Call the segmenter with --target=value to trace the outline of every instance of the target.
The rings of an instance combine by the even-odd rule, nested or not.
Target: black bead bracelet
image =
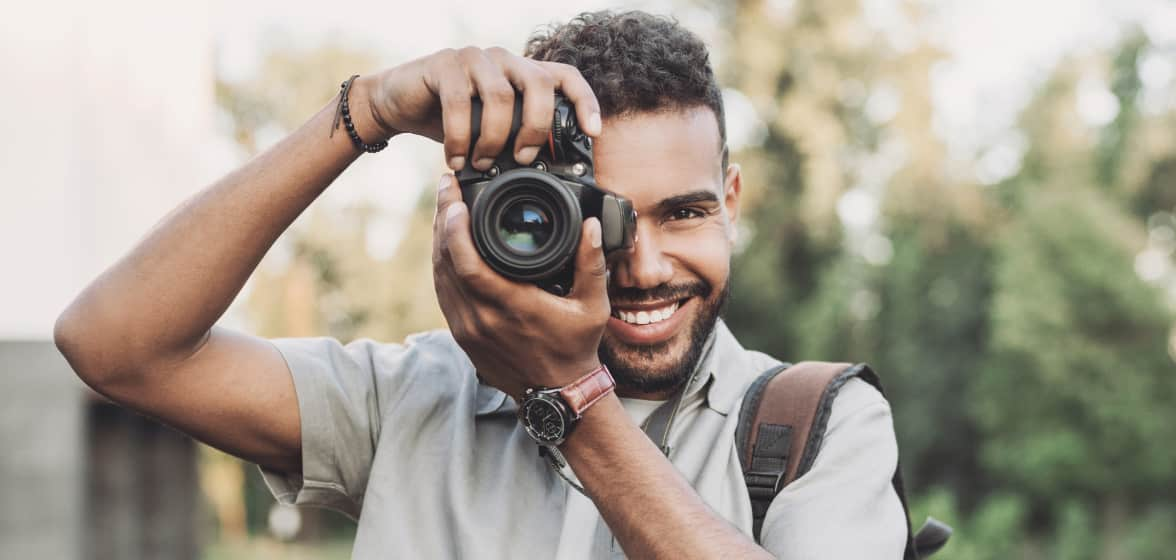
[[[341,120],[354,146],[358,149],[365,152],[372,153],[378,152],[387,147],[388,143],[385,139],[372,144],[365,143],[360,137],[356,130],[349,111],[348,100],[350,90],[352,85],[359,75],[354,75],[341,84],[341,90],[339,102],[331,133],[333,137],[334,130],[338,128]]]

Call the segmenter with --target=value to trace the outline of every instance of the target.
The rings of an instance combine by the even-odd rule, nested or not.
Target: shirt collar
[[[754,364],[747,363],[746,352],[720,318],[704,343],[704,349],[683,395],[683,403],[696,398],[704,398],[708,407],[721,414],[728,414],[743,394],[747,386],[759,372]],[[478,415],[492,413],[516,413],[518,404],[496,389],[479,383],[479,390],[477,410]]]
[[[726,415],[732,410],[745,391],[747,386],[759,372],[756,365],[749,362],[746,351],[721,319],[716,324],[710,336],[693,380],[683,397],[688,399],[705,388],[706,405],[714,411]]]

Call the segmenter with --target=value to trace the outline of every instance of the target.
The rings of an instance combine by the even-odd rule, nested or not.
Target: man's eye
[[[671,220],[685,220],[695,218],[703,217],[705,214],[697,209],[691,208],[681,208],[674,210],[671,214]]]

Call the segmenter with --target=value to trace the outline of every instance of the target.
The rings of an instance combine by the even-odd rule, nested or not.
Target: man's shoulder
[[[744,348],[726,326],[720,322],[717,326],[716,340],[717,348],[716,359],[721,371],[722,382],[717,384],[719,405],[737,406],[754,381],[761,375],[772,369],[792,362],[774,357],[764,352]],[[889,413],[889,406],[885,397],[869,383],[855,376],[849,379],[834,395],[834,415],[840,418],[871,407],[884,407]]]

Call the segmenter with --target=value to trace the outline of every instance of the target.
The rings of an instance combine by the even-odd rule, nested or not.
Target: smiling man
[[[744,391],[776,359],[741,347],[719,318],[727,294],[743,178],[737,165],[728,165],[721,97],[702,41],[669,19],[632,12],[587,14],[533,37],[521,58],[501,49],[447,50],[345,83],[338,97],[288,138],[170,213],[133,251],[91,284],[59,318],[55,339],[81,378],[110,399],[161,419],[218,448],[260,465],[278,501],[337,509],[358,520],[355,558],[753,558],[899,558],[907,535],[903,508],[889,481],[898,459],[889,408],[882,396],[859,380],[848,381],[833,403],[821,453],[809,472],[777,495],[763,520],[761,538],[752,538],[752,512],[733,438]],[[412,336],[401,345],[364,340],[345,345],[328,338],[267,340],[213,326],[274,241],[353,160],[397,134],[419,134],[442,142],[450,168],[487,170],[505,149],[518,163],[529,166],[549,140],[556,90],[573,102],[582,130],[594,138],[597,183],[634,203],[637,238],[630,249],[603,255],[601,222],[584,220],[574,258],[575,279],[566,298],[499,276],[482,260],[471,237],[470,211],[452,174],[442,176],[437,193],[433,263],[437,295],[450,329]],[[471,103],[482,99],[481,134],[471,149]],[[507,146],[516,96],[523,96],[521,127],[513,144]],[[659,437],[650,418],[670,417]]]

